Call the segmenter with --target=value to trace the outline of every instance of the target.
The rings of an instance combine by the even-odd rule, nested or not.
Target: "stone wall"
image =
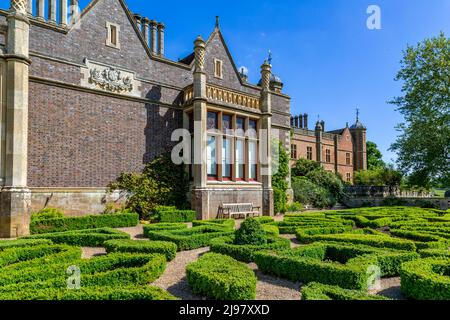
[[[126,199],[122,193],[116,192],[109,194],[105,189],[87,188],[74,189],[67,188],[63,189],[49,188],[31,188],[31,212],[37,212],[45,208],[56,208],[62,210],[66,216],[80,216],[88,214],[101,214],[105,209],[107,204],[112,204],[114,207],[119,208],[124,204]]]

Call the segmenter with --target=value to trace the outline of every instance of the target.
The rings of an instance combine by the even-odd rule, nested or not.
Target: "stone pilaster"
[[[5,179],[0,194],[0,238],[22,236],[29,234],[29,220],[30,192],[27,187],[27,171],[28,165],[27,161],[28,137],[28,82],[30,61],[29,56],[29,35],[28,0],[11,0],[10,13],[7,18],[8,26],[8,42],[6,58],[6,108],[5,135],[6,145],[4,157],[5,169]]]
[[[207,106],[206,89],[205,58],[206,45],[204,40],[199,36],[195,42],[195,60],[194,81],[193,85],[194,93],[193,103],[194,115],[194,175],[193,202],[193,207],[197,212],[198,218],[204,219],[208,219],[209,213],[209,193],[207,189],[207,182],[208,180],[207,173]]]
[[[271,73],[271,66],[267,60],[261,67],[262,88],[261,93],[261,113],[262,111],[260,130],[260,155],[263,161],[260,161],[261,174],[261,178],[263,186],[263,215],[274,216],[274,204],[272,184],[272,152],[271,147],[272,143],[271,130],[272,127],[271,122],[272,118],[271,103],[270,81]]]

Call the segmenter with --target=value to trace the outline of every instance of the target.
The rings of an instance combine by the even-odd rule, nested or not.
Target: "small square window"
[[[221,60],[215,59],[214,60],[214,75],[216,78],[223,79],[223,62]]]
[[[107,33],[107,37],[106,44],[107,46],[115,48],[120,49],[120,27],[119,25],[108,22],[106,22]]]

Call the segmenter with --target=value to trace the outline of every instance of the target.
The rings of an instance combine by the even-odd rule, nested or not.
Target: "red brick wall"
[[[117,98],[66,89],[30,82],[29,114],[29,157],[28,178],[30,187],[105,187],[122,172],[139,171],[143,168],[143,164],[163,151],[166,146],[170,145],[170,135],[175,127],[181,126],[181,116],[180,111]]]

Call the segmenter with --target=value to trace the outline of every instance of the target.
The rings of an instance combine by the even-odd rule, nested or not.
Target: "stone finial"
[[[215,27],[216,29],[220,29],[220,27],[219,16],[216,16],[216,20]]]
[[[204,71],[205,63],[205,58],[206,44],[202,37],[198,36],[194,43],[195,47],[194,52],[195,50],[195,72],[202,72]]]
[[[270,88],[271,67],[270,63],[266,60],[261,67],[262,82],[261,80],[261,82],[263,90],[269,90]]]
[[[25,14],[27,14],[28,8],[28,1],[26,0],[11,0],[10,6],[10,10],[13,12]]]

